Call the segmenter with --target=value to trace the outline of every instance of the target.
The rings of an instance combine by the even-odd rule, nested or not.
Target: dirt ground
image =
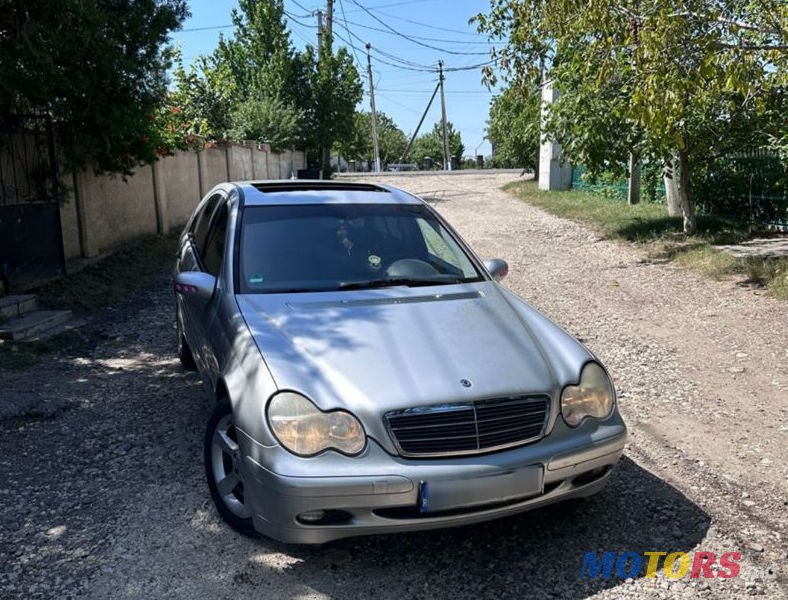
[[[210,502],[201,464],[202,433],[210,411],[195,376],[181,371],[174,353],[173,302],[166,274],[151,279],[123,305],[95,316],[96,340],[78,356],[51,356],[31,369],[0,373],[0,591],[1,598],[416,598],[788,598],[788,304],[732,281],[717,282],[650,259],[633,246],[603,240],[586,228],[545,213],[499,190],[518,173],[473,173],[383,176],[379,179],[425,196],[482,256],[506,258],[511,272],[505,284],[585,343],[609,367],[618,388],[620,409],[631,431],[625,456],[604,492],[596,497],[481,525],[434,532],[343,540],[324,547],[297,547],[239,537],[219,520]],[[742,552],[741,574],[733,579],[652,578],[580,580],[582,555],[587,551]]]

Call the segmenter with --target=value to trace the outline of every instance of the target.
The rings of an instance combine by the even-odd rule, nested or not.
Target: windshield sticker
[[[261,284],[265,281],[264,280],[263,276],[256,274],[254,274],[249,277],[249,283],[254,285],[255,284]]]
[[[369,263],[372,268],[376,269],[380,268],[382,261],[382,260],[379,256],[372,254],[374,255],[369,255],[368,260]]]

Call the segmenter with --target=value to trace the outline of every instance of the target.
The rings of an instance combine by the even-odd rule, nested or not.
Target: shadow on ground
[[[686,241],[686,236],[683,232],[683,221],[681,217],[665,217],[657,219],[651,218],[633,219],[613,231],[613,237],[617,237],[632,241],[649,241],[653,240],[670,241]],[[748,238],[749,234],[740,222],[734,220],[721,217],[701,215],[697,217],[697,235],[705,241],[713,245],[730,244],[737,244]]]
[[[411,598],[541,597],[584,598],[603,589],[625,584],[621,579],[580,579],[583,556],[586,551],[634,552],[641,554],[646,551],[689,552],[703,540],[710,524],[710,516],[674,488],[625,457],[614,472],[609,486],[600,494],[589,499],[573,501],[489,523],[447,530],[343,540],[321,547],[285,546],[284,551],[301,559],[288,569],[301,583],[332,597],[343,598],[352,592],[360,597],[392,598],[406,595]],[[250,564],[246,575],[266,577],[264,572],[254,573],[259,567]],[[334,573],[335,577],[325,578],[326,570]]]

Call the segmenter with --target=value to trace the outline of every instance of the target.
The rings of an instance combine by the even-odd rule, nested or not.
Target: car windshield
[[[239,255],[239,293],[301,292],[379,288],[402,285],[408,286],[441,285],[464,282],[481,281],[483,277],[472,261],[450,233],[426,206],[417,205],[358,204],[321,204],[315,205],[259,206],[247,207],[244,212]]]

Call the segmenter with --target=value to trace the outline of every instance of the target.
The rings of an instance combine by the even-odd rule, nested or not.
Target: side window
[[[205,206],[196,220],[193,230],[193,235],[195,247],[198,253],[202,253],[206,243],[208,234],[208,230],[212,217],[221,198],[221,195],[215,194],[209,198]]]
[[[214,220],[208,236],[204,251],[201,255],[202,261],[207,272],[217,277],[221,269],[227,235],[227,231],[229,211],[227,203],[222,203],[219,208]]]

